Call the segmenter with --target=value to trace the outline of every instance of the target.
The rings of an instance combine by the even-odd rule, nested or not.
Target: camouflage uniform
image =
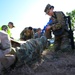
[[[71,49],[69,42],[68,33],[66,32],[68,29],[68,28],[65,21],[65,16],[63,12],[59,11],[57,12],[55,11],[53,16],[51,16],[50,20],[52,20],[52,25],[50,25],[51,27],[51,29],[53,33],[55,36],[55,40],[54,45],[55,51],[61,50],[60,49],[65,51],[69,49]],[[50,9],[50,8],[54,8],[54,6],[52,6],[49,4],[48,4],[45,9],[44,12],[48,13]]]
[[[40,58],[41,54],[46,47],[47,39],[45,36],[40,37],[42,38],[31,39],[26,41],[26,43],[22,44],[21,47],[17,48],[16,53],[17,56],[19,61],[23,63],[28,63],[26,64],[30,65],[35,62],[37,61],[35,60],[38,60]]]
[[[20,40],[24,40],[25,41],[29,39],[33,38],[33,29],[32,31],[28,29],[30,28],[26,27],[20,34]]]

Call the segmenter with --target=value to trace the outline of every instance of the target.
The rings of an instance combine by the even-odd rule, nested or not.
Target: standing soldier
[[[55,40],[54,45],[55,51],[57,51],[61,49],[63,51],[70,50],[71,48],[69,42],[68,33],[66,31],[68,30],[65,20],[65,16],[63,12],[59,11],[60,12],[54,11],[53,10],[54,8],[55,7],[49,4],[47,4],[44,11],[47,15],[51,16],[50,20],[48,20],[53,22],[51,24],[47,23],[48,24],[45,30],[48,31],[50,28],[51,30],[55,36]]]

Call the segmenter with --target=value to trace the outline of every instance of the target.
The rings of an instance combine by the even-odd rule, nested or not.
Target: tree
[[[66,14],[71,17],[71,22],[73,31],[75,28],[74,24],[75,26],[75,10],[74,10],[70,12],[67,12]]]

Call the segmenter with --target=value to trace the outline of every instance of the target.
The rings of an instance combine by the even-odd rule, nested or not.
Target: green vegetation
[[[75,30],[75,25],[74,27],[75,23],[75,10],[74,10],[70,12],[65,13],[72,18],[71,19],[72,29]]]

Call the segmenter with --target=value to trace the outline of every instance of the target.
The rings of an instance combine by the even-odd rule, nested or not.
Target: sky
[[[16,33],[20,33],[20,31],[26,27],[31,26],[34,28],[39,28],[37,27],[43,28],[46,23],[47,23],[49,19],[49,15],[48,17],[44,12],[45,7],[48,3],[54,6],[54,8],[55,6],[54,11],[63,11],[64,13],[69,12],[75,9],[75,4],[74,0],[0,0],[0,26],[5,24],[9,24],[7,23],[10,22],[10,21],[14,23],[15,26],[17,31],[19,31]]]

